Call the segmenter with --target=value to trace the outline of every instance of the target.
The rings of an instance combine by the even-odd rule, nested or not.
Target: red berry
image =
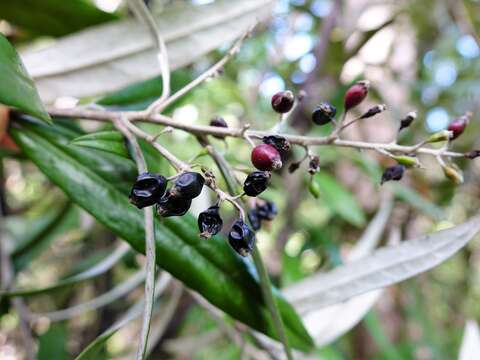
[[[346,111],[358,105],[364,100],[368,93],[369,85],[369,81],[365,80],[364,81],[360,81],[355,84],[349,88],[345,94],[344,101],[344,106]]]
[[[470,120],[470,113],[468,113],[456,119],[452,122],[449,125],[447,129],[453,133],[451,140],[455,139],[463,133]]]
[[[279,92],[273,95],[272,98],[271,103],[272,107],[276,112],[281,113],[285,113],[289,112],[292,108],[294,103],[294,94],[290,91],[286,91],[282,92]]]
[[[280,154],[272,145],[266,144],[261,144],[256,146],[253,150],[251,154],[251,160],[253,165],[259,170],[266,171],[270,171],[279,169],[282,165]]]

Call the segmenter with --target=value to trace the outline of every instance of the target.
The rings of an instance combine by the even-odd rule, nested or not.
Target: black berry
[[[248,175],[244,183],[244,187],[243,188],[246,195],[254,197],[259,195],[261,193],[266,190],[271,174],[268,172],[258,171],[254,171]]]
[[[219,206],[215,205],[210,207],[206,210],[200,213],[198,217],[198,225],[200,232],[200,236],[205,238],[209,238],[213,235],[215,235],[221,231],[223,225],[223,221],[220,216],[219,211]]]
[[[413,112],[410,112],[401,120],[399,130],[398,130],[399,132],[403,129],[410,127],[410,125],[414,122],[417,117],[417,116],[416,112],[412,111]]]
[[[289,112],[292,108],[294,104],[294,94],[290,91],[284,91],[274,94],[272,97],[271,103],[272,107],[276,112],[281,113],[285,113]]]
[[[164,196],[158,201],[157,206],[157,212],[160,216],[164,217],[179,216],[183,216],[189,209],[191,205],[192,200],[187,198],[175,196],[174,197],[168,189]]]
[[[176,197],[181,197],[187,199],[192,199],[196,197],[201,193],[205,180],[201,174],[194,172],[185,172],[178,176],[171,190],[171,196]]]
[[[288,140],[281,136],[275,135],[272,135],[268,136],[264,136],[262,140],[264,144],[267,144],[273,146],[281,155],[285,155],[290,151],[291,147],[291,145]]]
[[[315,124],[320,125],[324,125],[330,123],[334,118],[336,114],[336,108],[332,105],[326,102],[322,102],[324,103],[321,103],[316,107],[312,113],[312,120]]]
[[[261,226],[261,220],[258,216],[256,209],[252,209],[250,210],[249,210],[247,215],[251,226],[254,231],[256,231],[260,230]]]
[[[388,181],[398,181],[402,179],[405,170],[405,166],[400,164],[386,168],[382,175],[381,182],[381,184]]]
[[[167,182],[166,178],[161,175],[154,174],[148,173],[141,173],[137,178],[131,190],[129,197],[131,203],[140,208],[153,205],[159,200],[166,190]]]
[[[248,256],[252,252],[255,240],[255,234],[250,228],[243,220],[239,219],[233,225],[228,235],[229,243],[236,252],[242,256]]]
[[[212,118],[210,122],[210,126],[226,128],[228,128],[228,124],[226,122],[223,118],[219,116],[216,116]],[[221,139],[225,138],[225,136],[221,135],[212,135],[215,137]]]
[[[256,206],[256,212],[259,219],[269,221],[273,220],[278,213],[278,209],[274,203],[269,201],[265,201],[263,204],[259,205]]]

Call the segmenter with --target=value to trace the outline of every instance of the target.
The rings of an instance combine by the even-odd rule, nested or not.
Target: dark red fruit
[[[161,175],[154,174],[148,173],[141,173],[137,178],[132,188],[129,196],[130,202],[139,208],[145,208],[143,207],[154,205],[162,196],[165,192],[167,184],[166,178]]]
[[[312,120],[315,124],[320,125],[324,125],[330,123],[334,118],[336,114],[336,108],[332,105],[326,102],[322,102],[324,103],[321,103],[316,107],[312,113]]]
[[[201,193],[205,180],[201,174],[194,172],[186,172],[179,175],[175,181],[175,183],[170,192],[172,196],[177,197],[181,197],[187,199],[192,199],[196,197]]]
[[[174,196],[171,193],[168,189],[164,196],[158,201],[157,206],[157,212],[160,216],[164,217],[179,216],[183,216],[189,209],[191,205],[192,200],[187,198],[180,197]]]
[[[200,236],[205,238],[209,238],[214,235],[215,235],[221,231],[223,225],[223,221],[220,216],[219,211],[219,206],[215,205],[210,207],[206,210],[200,213],[197,221],[200,232]]]
[[[226,122],[223,118],[219,116],[216,116],[212,118],[209,125],[212,126],[217,127],[228,128],[228,124]],[[221,135],[212,135],[215,137],[221,139],[225,138],[225,136]]]
[[[255,234],[250,228],[243,220],[239,219],[233,225],[228,235],[229,243],[236,252],[242,256],[248,256],[252,252],[255,240]]]
[[[251,160],[253,165],[258,169],[264,171],[270,171],[280,169],[282,166],[282,162],[280,154],[272,145],[265,144],[261,144],[256,146],[253,150],[251,154]]]
[[[272,107],[276,112],[281,113],[285,113],[289,112],[292,108],[294,104],[294,94],[290,91],[284,91],[274,94],[272,97],[271,103]]]
[[[470,118],[469,114],[466,114],[456,119],[452,122],[449,125],[447,129],[453,133],[451,140],[453,140],[460,136],[464,131],[469,122],[469,118]]]
[[[266,190],[271,175],[269,172],[259,171],[255,171],[250,173],[245,180],[243,189],[246,195],[254,197],[259,195],[261,193]]]
[[[368,93],[369,85],[369,81],[365,80],[358,82],[352,86],[346,91],[344,99],[344,103],[345,111],[347,111],[352,108],[358,105],[364,100]]]
[[[397,181],[401,180],[404,174],[405,168],[405,166],[400,164],[386,168],[383,174],[382,173],[381,184],[385,182],[390,181]]]

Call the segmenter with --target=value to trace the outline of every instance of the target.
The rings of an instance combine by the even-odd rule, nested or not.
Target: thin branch
[[[156,256],[153,211],[151,207],[144,208],[145,230],[146,254],[147,261],[146,262],[145,300],[145,304],[141,334],[140,340],[137,351],[136,359],[141,360],[145,359],[153,307],[154,302],[155,282],[156,260]],[[114,122],[115,127],[127,138],[134,151],[135,159],[139,173],[144,173],[147,169],[146,163],[139,145],[135,136],[130,131],[128,126],[129,122],[126,118],[122,118]]]
[[[160,66],[162,78],[162,93],[161,97],[149,106],[147,110],[148,115],[157,112],[158,107],[170,96],[170,71],[166,46],[163,38],[160,34],[154,18],[143,0],[128,0],[128,5],[136,17],[146,25],[151,35],[155,47],[157,51],[157,56]]]
[[[253,25],[240,37],[220,60],[195,79],[186,85],[164,101],[160,103],[159,99],[149,107],[146,112],[147,114],[151,114],[160,112],[168,106],[189,92],[194,88],[203,82],[212,77],[216,75],[223,67],[234,55],[238,53],[243,43],[249,36],[254,29],[255,25]]]

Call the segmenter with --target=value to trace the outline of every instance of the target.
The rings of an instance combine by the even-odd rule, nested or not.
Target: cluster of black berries
[[[149,206],[156,205],[156,209],[158,214],[163,217],[178,216],[182,216],[189,210],[193,198],[197,197],[201,193],[205,180],[201,174],[194,172],[183,172],[176,178],[172,187],[167,190],[167,179],[162,175],[147,173],[143,173],[138,176],[133,186],[129,196],[130,202],[140,209]]]
[[[276,205],[272,202],[265,200],[257,201],[255,208],[249,210],[248,214],[248,218],[251,225],[254,230],[257,231],[261,228],[262,221],[271,221],[274,219],[278,212]]]

